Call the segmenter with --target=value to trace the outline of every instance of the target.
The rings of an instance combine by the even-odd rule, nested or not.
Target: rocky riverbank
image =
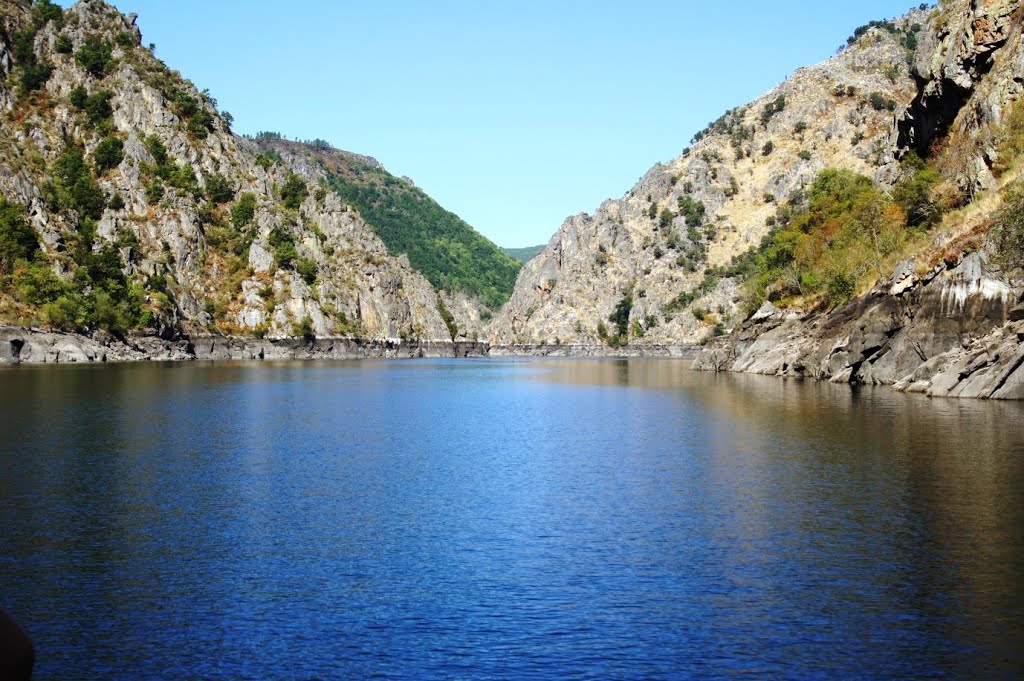
[[[306,338],[260,339],[249,337],[205,336],[168,340],[153,336],[130,336],[122,339],[100,332],[89,336],[10,326],[0,326],[0,364],[15,364],[215,360],[291,360],[322,359],[482,357],[692,357],[700,348],[684,345],[610,347],[606,345],[510,345],[492,346],[484,342],[377,340],[354,338]]]
[[[807,313],[779,310],[767,303],[732,334],[709,343],[695,359],[693,368],[709,371],[727,371],[828,380],[839,383],[892,385],[895,389],[940,396],[1024,400],[1024,287],[991,269],[981,253],[971,253],[955,263],[943,263],[919,276],[914,261],[903,262],[890,279],[836,311]]]
[[[0,364],[215,360],[258,360],[465,357],[486,355],[488,348],[484,343],[431,341],[373,340],[354,338],[304,338],[262,339],[241,337],[207,336],[167,340],[154,336],[130,336],[122,339],[101,333],[89,336],[7,326],[0,328]]]
[[[628,358],[650,357],[659,358],[682,358],[694,356],[700,348],[696,345],[630,345],[615,347],[604,344],[598,345],[576,344],[512,344],[490,346],[488,352],[490,357],[554,357],[573,358],[588,357]]]

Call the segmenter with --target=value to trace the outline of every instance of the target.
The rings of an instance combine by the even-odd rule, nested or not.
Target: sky
[[[827,59],[856,27],[870,20],[902,16],[913,4],[907,0],[860,0],[856,3],[803,0],[707,2],[690,0],[634,0],[628,3],[593,0],[289,0],[113,0],[122,13],[137,12],[144,44],[155,43],[157,56],[211,94],[234,116],[234,131],[249,134],[268,129],[296,139],[325,139],[336,147],[376,157],[393,175],[406,176],[501,247],[545,244],[567,216],[595,210],[604,199],[621,197],[654,164],[677,156],[696,132],[729,108],[746,103],[785,79],[797,68]]]

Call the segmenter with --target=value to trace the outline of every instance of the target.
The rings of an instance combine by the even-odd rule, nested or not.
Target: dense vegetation
[[[518,248],[500,248],[504,253],[524,264],[535,257],[546,247],[543,243],[542,245]]]
[[[407,254],[411,264],[435,286],[445,290],[458,290],[481,297],[489,307],[495,308],[507,301],[512,291],[520,264],[454,214],[445,210],[421,190],[381,169],[349,158],[330,178],[331,187],[347,202],[353,205],[376,231],[392,254]]]
[[[122,271],[122,262],[116,244],[100,240],[97,248],[96,223],[91,217],[83,217],[76,231],[67,235],[68,257],[75,268],[69,279],[58,278],[40,247],[37,234],[28,223],[25,211],[0,198],[0,288],[11,303],[20,309],[19,317],[28,313],[37,321],[58,329],[71,330],[104,329],[117,334],[148,325],[152,319],[152,310],[144,306],[145,298],[143,289],[139,284],[130,282]]]
[[[862,286],[884,275],[887,256],[898,252],[910,237],[935,223],[959,199],[946,197],[940,191],[941,176],[934,168],[912,154],[904,163],[904,178],[887,194],[867,177],[845,170],[828,169],[820,173],[807,192],[796,192],[769,222],[774,226],[757,249],[735,260],[728,274],[742,277],[745,281],[746,306],[749,312],[766,300],[783,304],[794,298],[813,299],[831,307],[843,304]]]

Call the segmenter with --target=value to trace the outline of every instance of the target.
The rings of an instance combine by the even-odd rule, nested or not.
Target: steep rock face
[[[889,279],[864,296],[855,299],[842,309],[829,313],[802,314],[777,310],[767,303],[729,337],[710,342],[695,359],[694,367],[701,370],[730,371],[820,379],[863,384],[896,384],[923,392],[931,389],[933,382],[950,394],[949,378],[939,380],[934,376],[957,362],[964,350],[977,343],[1016,342],[1017,332],[1006,330],[1007,322],[1013,323],[1011,314],[1024,292],[1023,285],[990,268],[982,253],[974,252],[953,263],[941,263],[920,277],[913,262],[902,263]],[[1003,350],[999,353],[1012,372],[1014,352]],[[976,370],[1000,363],[996,360],[976,366]],[[969,371],[958,377],[954,385],[974,371]],[[988,396],[997,391],[982,395],[980,389],[970,396]]]
[[[990,139],[992,127],[998,124],[1021,93],[1021,76],[1024,72],[1024,49],[1020,49],[1022,8],[1019,0],[961,0],[951,2],[933,14],[924,32],[911,67],[918,93],[898,122],[892,142],[900,149],[914,149],[924,155],[935,141],[949,135],[948,145],[964,145],[962,162],[963,183],[973,190],[990,188],[995,184],[990,168],[997,155]]]
[[[170,70],[139,44],[140,34],[133,21],[100,0],[84,0],[36,29],[30,55],[15,59],[14,37],[33,22],[30,3],[5,0],[0,7],[0,74],[9,76],[0,91],[0,194],[10,203],[24,208],[55,271],[66,280],[77,270],[68,248],[86,223],[81,210],[59,204],[53,193],[55,166],[69,149],[78,147],[106,202],[95,217],[94,253],[111,244],[117,248],[125,276],[145,291],[144,307],[153,320],[146,331],[172,337],[178,334],[239,333],[282,338],[306,331],[320,336],[351,335],[374,339],[450,340],[433,287],[403,259],[393,258],[358,214],[321,186],[322,174],[296,153],[268,160],[254,142],[232,134],[211,98]],[[42,85],[29,93],[10,86],[16,73],[25,73],[28,58],[53,69]],[[116,138],[124,154],[112,168],[102,170],[94,159],[102,142]],[[98,67],[79,56],[92,45],[107,49],[107,60]],[[250,214],[242,219],[234,211],[251,194]],[[212,182],[224,184],[221,198],[210,199]],[[107,112],[97,98],[105,97],[109,105]],[[5,316],[17,320],[19,309]]]
[[[633,304],[629,314],[629,343],[644,345],[696,343],[708,336],[714,324],[732,325],[736,285],[726,282],[710,290],[699,290],[689,307],[703,312],[698,320],[677,297],[698,288],[706,267],[724,265],[735,255],[757,245],[768,229],[766,222],[776,206],[828,167],[839,167],[881,177],[892,176],[896,149],[891,143],[897,115],[913,101],[918,89],[908,70],[907,36],[927,21],[927,12],[917,11],[894,23],[893,30],[874,28],[835,57],[822,64],[801,69],[781,85],[747,105],[726,113],[677,158],[652,168],[623,199],[605,201],[593,215],[581,214],[567,219],[543,251],[522,269],[511,300],[491,326],[491,340],[495,344],[560,342],[600,344],[599,330],[620,301],[631,291]]]
[[[985,237],[1001,204],[1001,189],[1013,176],[997,181],[992,168],[999,161],[997,137],[1001,124],[1021,94],[1024,77],[1024,47],[1021,42],[1022,9],[1019,2],[953,1],[931,17],[913,65],[919,93],[898,121],[890,141],[901,150],[924,149],[938,140],[952,150],[958,179],[970,194],[992,190],[948,230],[936,234],[928,250],[946,253],[942,261],[919,276],[920,263],[903,262],[889,279],[840,310],[829,312],[780,311],[765,305],[729,337],[712,342],[695,360],[695,368],[820,378],[840,382],[892,384],[897,388],[936,396],[1021,398],[1024,380],[1020,301],[1024,286],[1018,271],[1002,271],[990,264],[990,248]]]

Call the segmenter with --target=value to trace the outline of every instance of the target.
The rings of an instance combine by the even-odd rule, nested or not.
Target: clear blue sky
[[[545,244],[567,215],[593,211],[604,199],[622,196],[652,164],[677,156],[695,132],[729,108],[747,102],[788,76],[796,68],[828,59],[858,24],[903,14],[913,4],[907,0],[862,0],[842,3],[805,0],[711,2],[635,0],[631,2],[566,1],[404,0],[252,0],[234,2],[203,0],[117,0],[120,11],[138,13],[144,42],[156,42],[158,57],[213,94],[235,118],[235,130],[244,134],[273,129],[293,138],[323,138],[338,147],[374,156],[396,175],[405,175],[500,246]]]

